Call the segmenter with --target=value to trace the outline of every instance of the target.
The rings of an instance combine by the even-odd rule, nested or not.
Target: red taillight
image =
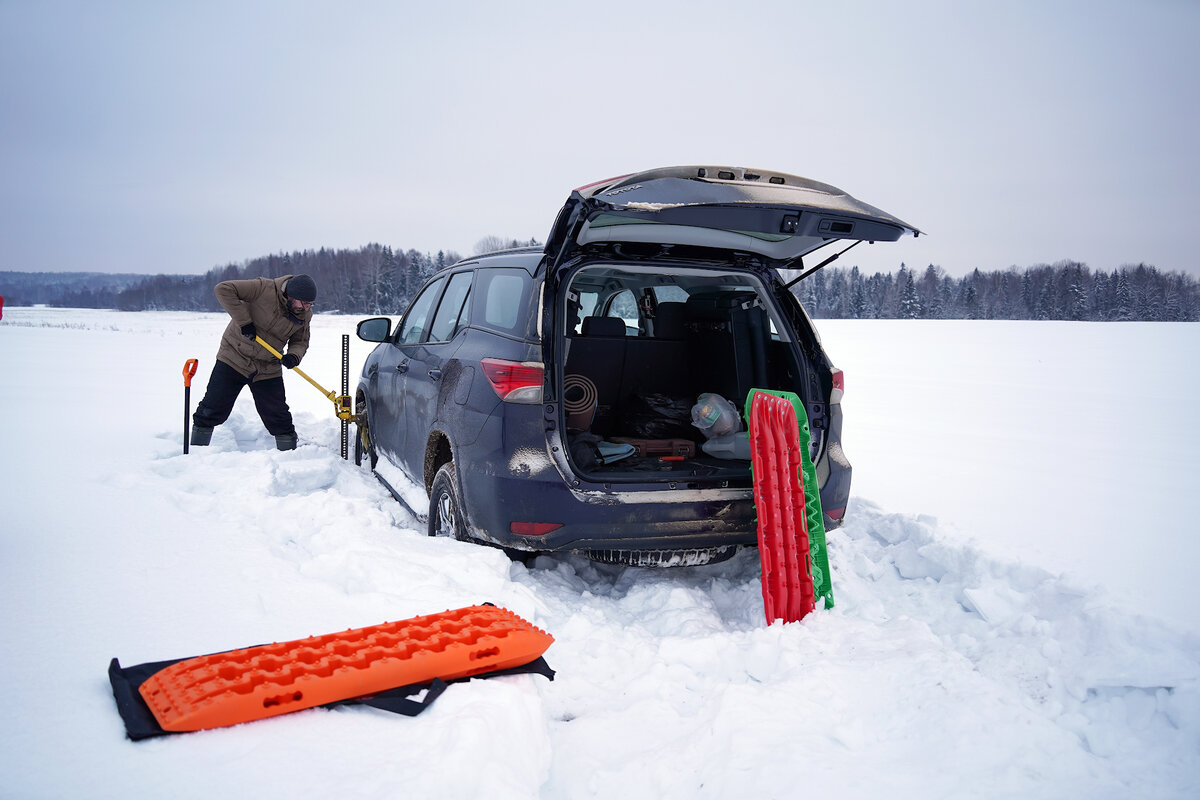
[[[486,358],[481,360],[481,366],[493,389],[501,400],[514,403],[536,404],[541,402],[544,371],[541,364],[514,362],[497,359]]]
[[[845,507],[834,509],[827,509],[823,512],[834,521],[839,521],[843,519],[845,512]]]
[[[834,368],[832,372],[832,387],[830,403],[839,403],[843,397],[844,391],[844,373],[839,369]]]
[[[524,536],[542,536],[552,531],[562,527],[562,523],[528,522],[510,522],[510,531],[514,534]]]

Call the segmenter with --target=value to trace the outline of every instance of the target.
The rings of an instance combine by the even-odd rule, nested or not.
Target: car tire
[[[357,417],[354,453],[354,462],[356,466],[362,466],[365,461],[369,462],[369,468],[374,470],[378,461],[378,457],[370,437],[369,425],[367,423],[365,412],[361,412]]]
[[[431,488],[428,515],[428,527],[427,531],[429,536],[450,536],[459,540],[467,540],[466,529],[463,519],[461,498],[453,462],[447,462],[440,467],[435,475]]]

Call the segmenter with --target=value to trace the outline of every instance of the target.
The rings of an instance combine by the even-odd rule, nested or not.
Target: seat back
[[[717,292],[692,295],[687,301],[688,361],[698,392],[715,392],[740,406],[751,387],[766,385],[766,354],[764,350],[764,332],[768,323],[765,313],[754,303],[755,295],[751,292]]]
[[[644,399],[652,395],[663,395],[675,399],[695,398],[694,381],[689,368],[685,305],[677,302],[663,302],[658,304],[652,323],[653,337],[630,337],[626,344],[626,354],[619,407],[626,409],[636,409],[644,412],[645,402],[638,402],[638,396]]]
[[[583,319],[580,336],[571,337],[565,368],[565,376],[581,375],[590,379],[596,388],[596,410],[592,419],[591,432],[601,436],[612,435],[617,417],[622,377],[626,359],[625,322],[620,318],[588,316]]]

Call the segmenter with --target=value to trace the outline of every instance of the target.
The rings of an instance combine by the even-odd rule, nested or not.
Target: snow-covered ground
[[[793,625],[764,625],[756,551],[709,567],[659,571],[599,566],[578,558],[541,558],[527,568],[488,548],[428,537],[369,473],[338,457],[339,431],[330,403],[295,374],[286,379],[302,440],[298,451],[277,453],[246,394],[211,446],[182,456],[183,362],[201,359],[191,403],[202,394],[225,317],[217,315],[6,308],[0,326],[3,506],[0,525],[1,679],[0,797],[117,797],[860,798],[1192,798],[1200,796],[1200,599],[1197,533],[1200,430],[1191,410],[1200,391],[1200,325],[853,321],[820,322],[826,346],[847,376],[845,446],[856,470],[847,525],[829,535],[836,607]],[[317,709],[230,728],[134,743],[126,740],[105,673],[112,656],[130,665],[375,624],[486,601],[510,608],[557,638],[545,656],[558,677],[515,676],[453,685],[424,716],[408,719],[367,708]],[[339,389],[340,333],[352,333],[355,317],[319,316],[305,370],[329,389]],[[351,364],[356,371],[369,346],[351,336]]]

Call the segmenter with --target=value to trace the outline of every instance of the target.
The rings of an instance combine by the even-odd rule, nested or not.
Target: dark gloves
[[[286,368],[293,369],[299,364],[300,359],[293,354],[289,353],[282,356],[281,362]]]
[[[257,333],[255,325],[252,322],[241,327],[240,331],[242,336],[251,341],[255,340]]]

